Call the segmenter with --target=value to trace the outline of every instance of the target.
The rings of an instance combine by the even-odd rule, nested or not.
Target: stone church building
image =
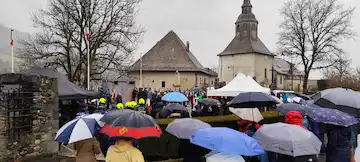
[[[135,80],[136,87],[141,88],[141,87],[150,88],[162,91],[167,90],[176,90],[180,89],[182,90],[191,89],[195,87],[201,88],[210,86],[210,87],[214,86],[217,73],[208,68],[203,67],[191,51],[189,41],[185,45],[183,42],[174,31],[170,31],[159,41],[144,55],[129,68],[129,76]],[[142,75],[140,75],[140,69],[142,69]]]
[[[235,23],[235,34],[233,39],[223,52],[218,54],[219,58],[219,66],[218,68],[219,80],[228,83],[239,73],[244,73],[242,74],[253,76],[256,81],[265,87],[269,87],[272,82],[272,66],[273,68],[275,54],[271,53],[268,49],[260,39],[258,35],[258,22],[255,16],[252,11],[252,6],[250,0],[244,0],[242,7],[242,12]]]

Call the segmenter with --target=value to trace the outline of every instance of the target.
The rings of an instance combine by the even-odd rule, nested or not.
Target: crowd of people
[[[200,101],[207,98],[205,91],[188,91],[178,92],[185,95],[189,101],[180,103],[165,101],[161,98],[172,91],[161,92],[153,91],[150,89],[134,89],[132,96],[132,101],[123,101],[121,95],[114,97],[107,95],[99,99],[93,100],[91,105],[87,106],[87,113],[102,112],[108,112],[114,110],[130,109],[141,113],[146,114],[158,119],[165,118],[185,118],[201,116],[208,116],[227,115],[232,113],[227,108],[228,101],[234,98],[219,97],[219,98],[214,97],[213,99],[219,101],[219,105],[210,105],[204,104]],[[300,112],[294,111],[288,111],[284,117],[284,121],[288,124],[295,125],[312,132],[319,138],[322,143],[321,149],[321,153],[326,153],[326,162],[355,162],[354,154],[357,147],[358,124],[347,127],[321,123],[304,116]],[[106,162],[124,161],[125,162],[140,162],[144,161],[144,157],[138,147],[138,141],[131,139],[127,139],[109,140],[107,137],[100,134],[96,139],[83,140],[75,143],[74,148],[77,152],[77,162],[87,162],[96,161],[95,155],[101,153],[106,157]],[[318,154],[295,157],[268,151],[263,154],[247,158],[248,161],[261,162],[316,162],[320,160]],[[260,124],[249,120],[240,120],[237,124],[240,132],[244,133],[251,137],[262,127]],[[197,162],[204,161],[204,154],[198,154],[179,148],[179,153],[183,157],[185,162]],[[164,113],[166,108],[174,105],[178,105],[191,109],[191,111],[177,109]],[[281,100],[287,101],[287,94],[281,96]]]

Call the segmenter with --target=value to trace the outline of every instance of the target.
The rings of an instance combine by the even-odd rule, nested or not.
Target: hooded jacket
[[[308,129],[306,128],[302,125],[303,116],[302,118],[302,116],[299,112],[295,111],[290,111],[286,113],[285,117],[285,121],[286,123],[299,126],[305,129]]]
[[[136,148],[126,143],[117,143],[114,145],[110,146],[106,156],[106,162],[145,162],[142,153]]]

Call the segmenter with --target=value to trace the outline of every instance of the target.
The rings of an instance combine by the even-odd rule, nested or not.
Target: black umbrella
[[[177,110],[180,111],[184,111],[188,112],[188,108],[185,107],[185,106],[178,104],[168,104],[168,105],[163,108],[163,109],[171,111]]]
[[[166,118],[170,116],[171,114],[175,113],[181,116],[178,117],[188,117],[189,115],[188,109],[184,106],[179,104],[169,104],[163,108],[159,113],[159,117],[162,118]]]
[[[360,93],[356,91],[350,90],[352,89],[338,88],[334,88],[332,89],[327,89],[322,91],[318,94],[313,97],[314,103],[315,104],[322,107],[337,109],[343,112],[347,113],[356,117],[360,117],[360,102],[359,97],[360,99]]]
[[[214,106],[219,106],[220,104],[220,102],[218,100],[214,99],[210,99],[204,98],[206,99],[203,99],[199,102],[205,105]]]
[[[269,94],[264,93],[260,92],[247,92],[245,93],[241,93],[232,100],[228,105],[229,107],[238,108],[253,108],[258,107],[271,106],[279,103]]]
[[[126,109],[122,110],[117,110],[111,111],[100,120],[106,123],[101,129],[99,133],[105,134],[110,138],[118,138],[122,137],[139,139],[146,137],[158,137],[162,134],[161,130],[154,119],[151,116],[138,112],[131,110]]]

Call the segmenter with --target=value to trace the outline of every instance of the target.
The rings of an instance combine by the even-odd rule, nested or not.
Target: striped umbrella
[[[88,115],[80,116],[75,119],[70,121],[61,127],[58,131],[55,138],[55,141],[62,142],[66,144],[75,142],[87,139],[93,138],[95,134],[100,128],[103,124],[100,120],[100,118],[104,115],[100,114],[90,114],[92,115]]]

